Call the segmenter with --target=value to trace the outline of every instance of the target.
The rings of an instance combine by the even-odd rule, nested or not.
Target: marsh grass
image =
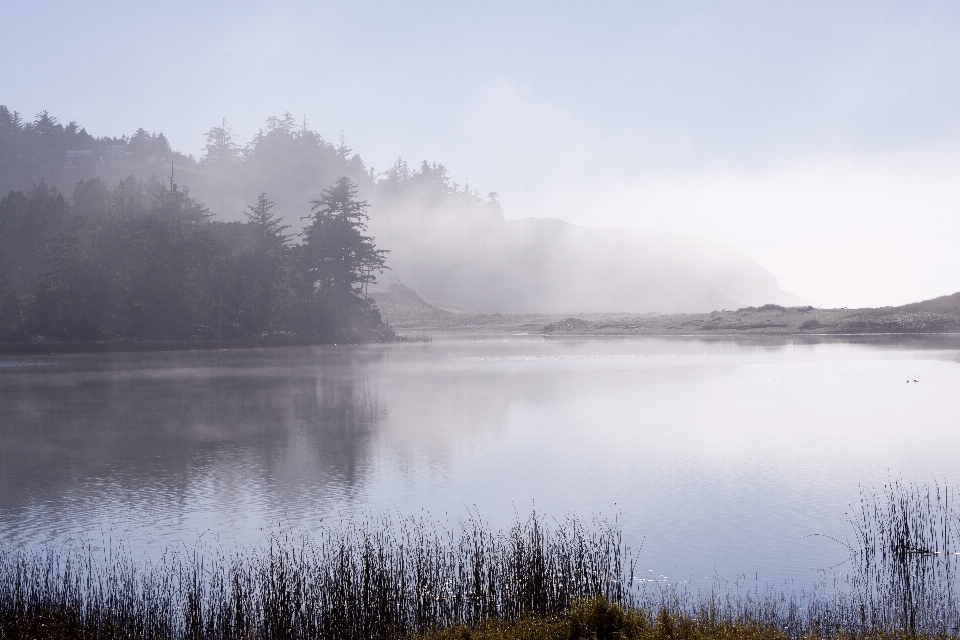
[[[754,619],[739,620],[713,617],[706,608],[698,614],[677,614],[661,608],[656,614],[640,609],[629,609],[601,600],[592,600],[579,603],[566,613],[548,617],[527,617],[513,621],[492,621],[475,628],[459,626],[431,631],[420,636],[418,640],[790,640],[787,630],[773,624]],[[818,640],[826,637],[832,640],[893,640],[946,639],[951,636],[872,629],[862,629],[841,631],[830,635],[816,629],[811,629],[799,637],[803,640]]]
[[[960,558],[957,537],[960,520],[953,506],[953,493],[949,488],[936,485],[913,485],[892,480],[880,491],[864,491],[861,496],[860,513],[853,521],[857,543],[851,548],[854,573],[852,588],[866,626],[888,629],[902,629],[911,631],[960,633],[960,609],[957,602],[957,581]]]
[[[174,638],[209,639],[258,638],[396,638],[453,625],[477,626],[490,619],[508,620],[561,614],[580,600],[598,598],[626,605],[624,566],[627,555],[618,530],[599,522],[588,527],[574,518],[550,527],[536,514],[504,532],[492,532],[477,520],[463,522],[457,534],[418,520],[397,524],[381,519],[329,528],[310,539],[272,538],[267,548],[227,557],[169,554],[154,564],[138,563],[116,556],[95,560],[92,553],[5,553],[0,560],[0,637],[89,638]]]
[[[421,638],[439,640],[626,638],[653,640],[905,639],[960,636],[957,604],[955,539],[958,523],[949,490],[892,483],[879,492],[863,492],[850,549],[851,572],[808,591],[732,586],[696,591],[678,584],[652,583],[634,575],[632,556],[615,524],[571,518],[558,522],[534,514],[504,531],[493,531],[475,518],[449,528],[421,520],[392,521],[385,518],[343,522],[306,537],[271,535],[265,545],[233,554],[169,552],[154,562],[138,562],[122,553],[97,557],[91,549],[54,552],[0,551],[0,638],[172,640]]]

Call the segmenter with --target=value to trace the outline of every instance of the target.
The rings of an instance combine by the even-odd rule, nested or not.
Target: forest
[[[235,148],[223,128],[209,131],[206,151],[199,161],[171,151],[163,135],[139,131],[131,138],[93,138],[74,123],[63,126],[45,112],[27,124],[5,107],[0,107],[0,175],[10,190],[0,201],[0,342],[33,344],[116,340],[232,340],[287,335],[323,342],[387,339],[392,335],[365,290],[387,267],[386,254],[367,233],[368,203],[358,197],[357,185],[345,174],[329,180],[328,187],[303,204],[299,233],[291,233],[267,193],[260,193],[245,206],[241,220],[221,220],[179,180],[178,172],[215,171],[241,159],[224,155]],[[112,166],[108,147],[126,149],[119,166]],[[124,178],[108,183],[102,168],[128,173]],[[339,158],[337,150],[318,139],[315,146]],[[67,194],[56,187],[72,177],[77,179]],[[77,155],[87,166],[69,166],[70,153]],[[166,177],[155,175],[166,160]]]

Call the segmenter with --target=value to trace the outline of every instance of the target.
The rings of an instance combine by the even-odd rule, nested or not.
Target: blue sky
[[[456,181],[500,194],[509,217],[552,216],[587,225],[675,231],[730,242],[776,273],[784,286],[815,303],[844,306],[897,303],[960,290],[960,190],[955,185],[960,164],[960,3],[811,1],[713,2],[376,2],[30,1],[0,0],[0,102],[29,116],[45,108],[64,121],[77,120],[95,135],[130,133],[140,126],[167,134],[175,148],[198,153],[205,131],[224,117],[245,142],[269,117],[289,110],[332,140],[342,133],[370,164],[383,170],[397,157],[443,161]]]

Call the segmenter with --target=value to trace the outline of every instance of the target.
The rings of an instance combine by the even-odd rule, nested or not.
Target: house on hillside
[[[132,157],[132,153],[126,151],[126,147],[121,145],[109,146],[104,147],[104,153],[100,163],[110,166],[127,165],[131,164]]]

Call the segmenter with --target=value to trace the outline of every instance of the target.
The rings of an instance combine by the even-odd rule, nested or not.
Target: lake
[[[230,549],[258,543],[273,531],[308,533],[323,523],[385,515],[423,517],[450,526],[474,513],[498,528],[536,511],[558,519],[571,514],[617,522],[644,572],[671,581],[718,579],[802,585],[843,569],[847,551],[839,542],[853,537],[847,513],[859,508],[861,486],[879,488],[890,479],[960,486],[960,337],[773,339],[548,338],[518,334],[436,334],[431,343],[172,353],[0,357],[0,543],[22,549],[69,544],[122,545],[136,554],[152,555],[171,545],[215,544]]]

